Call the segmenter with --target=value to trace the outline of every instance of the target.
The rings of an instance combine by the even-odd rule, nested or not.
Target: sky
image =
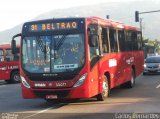
[[[7,30],[14,27],[15,26],[25,22],[34,18],[43,13],[48,12],[55,9],[72,8],[70,7],[83,6],[88,5],[101,3],[106,2],[119,2],[130,1],[134,1],[132,0],[1,0],[0,3],[0,32],[3,31]]]

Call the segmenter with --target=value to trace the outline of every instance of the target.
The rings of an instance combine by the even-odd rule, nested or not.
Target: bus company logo
[[[130,64],[134,62],[134,57],[131,57],[125,61],[127,62],[125,63]]]
[[[17,64],[16,66],[8,66],[8,69],[18,69],[18,68]]]
[[[56,83],[56,87],[65,87],[67,84],[68,83],[62,82],[60,83]]]
[[[4,71],[7,70],[7,67],[0,67],[0,70]]]
[[[115,59],[109,59],[109,67],[113,67],[117,66],[117,60]]]
[[[43,76],[47,77],[48,76],[58,76],[58,74],[43,74]]]
[[[51,87],[54,85],[51,83],[49,83],[48,86]]]
[[[134,62],[134,57],[131,57],[130,60],[132,62]]]
[[[34,86],[37,87],[46,87],[46,84],[42,83],[35,83]]]

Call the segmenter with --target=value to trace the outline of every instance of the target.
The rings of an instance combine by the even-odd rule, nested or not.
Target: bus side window
[[[133,50],[132,43],[132,38],[131,34],[132,36],[131,31],[126,31],[126,39],[125,43],[126,47],[126,51],[132,51]]]
[[[18,61],[19,59],[19,53],[17,54],[12,54],[11,49],[6,49],[6,60],[7,62]]]
[[[88,29],[88,38],[90,53],[90,58],[92,61],[92,58],[98,55],[99,55],[99,51],[98,38],[98,26],[96,25],[90,25]]]
[[[138,49],[138,45],[137,36],[137,32],[133,32],[132,30],[132,40],[133,44],[132,42],[133,45],[132,46],[134,51],[137,51]]]
[[[0,62],[4,62],[4,51],[2,50],[0,50]]]
[[[118,48],[117,37],[117,33],[115,29],[110,29],[109,32],[110,44],[111,52],[118,52]]]
[[[142,37],[140,32],[137,32],[137,38],[138,46],[138,50],[141,50],[142,48]]]
[[[107,28],[102,28],[102,35],[101,33],[102,37],[102,45],[103,53],[108,53],[109,51],[109,46],[108,39],[108,35]]]
[[[91,70],[95,64],[96,64],[99,59],[99,53],[100,55],[99,47],[99,43],[98,39],[99,41],[98,36],[98,26],[96,25],[90,25],[88,31],[88,36],[89,48],[90,60]]]
[[[98,36],[94,35],[92,35],[92,37],[91,35],[89,39],[90,43],[89,41],[90,49],[90,59],[91,59],[97,56],[98,54],[99,56],[99,52],[98,41],[97,43],[98,39]]]
[[[14,59],[12,52],[11,54],[11,49],[6,49],[6,61],[9,62],[13,61]]]
[[[119,47],[120,51],[125,51],[125,35],[124,30],[118,30],[118,35],[119,43]]]

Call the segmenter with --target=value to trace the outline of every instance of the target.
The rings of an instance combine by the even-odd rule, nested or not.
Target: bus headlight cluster
[[[21,76],[21,80],[23,85],[27,88],[30,88],[30,86],[27,82],[23,76]]]
[[[75,83],[73,87],[77,87],[82,85],[84,82],[87,76],[87,73],[83,74],[79,80]]]

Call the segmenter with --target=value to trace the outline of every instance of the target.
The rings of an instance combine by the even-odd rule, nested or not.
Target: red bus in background
[[[126,25],[122,23],[107,19],[104,19],[96,17],[88,17],[84,18],[61,18],[29,22],[25,23],[23,26],[22,33],[17,35],[13,36],[12,43],[12,50],[15,51],[16,41],[13,39],[19,36],[21,37],[21,63],[20,68],[21,82],[22,94],[24,98],[43,98],[47,100],[57,99],[74,98],[88,98],[95,97],[101,101],[108,97],[111,89],[117,86],[132,88],[135,84],[135,78],[143,72],[144,56],[142,49],[142,41],[141,32],[138,28]]]
[[[12,54],[11,50],[11,46],[10,44],[6,44],[4,45],[0,45],[0,80],[4,80],[8,83],[15,83],[20,82],[19,69],[19,54]]]

